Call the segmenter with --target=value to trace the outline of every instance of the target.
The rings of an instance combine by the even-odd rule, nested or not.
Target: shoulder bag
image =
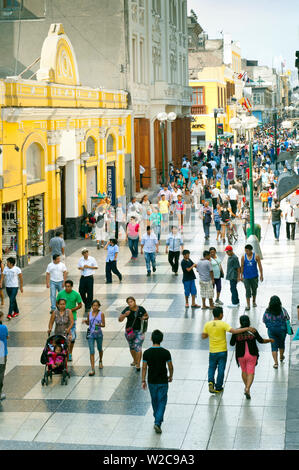
[[[283,314],[286,322],[287,334],[289,335],[293,335],[294,333],[294,332],[291,325],[290,318],[286,310],[283,307]]]
[[[134,325],[138,316],[139,310],[139,306],[138,309],[136,313],[135,314],[135,318],[133,323],[131,327],[127,328],[126,329],[126,334],[128,339],[130,340],[134,340],[136,336],[133,327]]]

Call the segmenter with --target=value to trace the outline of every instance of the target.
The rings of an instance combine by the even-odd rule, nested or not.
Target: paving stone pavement
[[[173,276],[165,254],[165,235],[163,235],[160,253],[157,257],[157,272],[147,279],[143,255],[133,264],[127,247],[121,245],[118,266],[124,277],[122,285],[114,276],[112,285],[105,285],[105,252],[96,250],[94,241],[68,241],[66,263],[74,288],[78,288],[79,276],[76,266],[83,246],[89,246],[91,256],[97,257],[99,269],[95,277],[95,297],[100,299],[105,316],[103,370],[97,370],[95,378],[87,376],[90,370],[88,345],[85,336],[86,327],[81,324],[82,312],[77,323],[78,336],[70,365],[71,378],[67,386],[61,386],[57,376],[48,387],[41,387],[43,368],[39,361],[46,340],[49,317],[49,291],[45,286],[45,270],[49,257],[39,260],[24,270],[25,286],[23,295],[19,294],[20,317],[6,322],[9,329],[9,353],[4,386],[8,398],[0,403],[0,449],[204,449],[285,449],[286,413],[293,410],[287,431],[287,446],[297,446],[299,414],[296,410],[296,400],[289,394],[290,403],[287,407],[289,364],[287,359],[276,371],[273,367],[270,345],[259,345],[260,355],[250,402],[244,398],[240,369],[236,365],[233,348],[229,347],[223,395],[209,395],[207,384],[208,356],[208,342],[200,339],[204,323],[211,318],[211,311],[185,309],[182,276]],[[158,327],[165,335],[163,346],[171,350],[174,366],[174,379],[169,388],[168,401],[162,435],[155,435],[149,392],[141,390],[140,375],[130,366],[131,358],[124,334],[124,323],[118,323],[118,317],[128,295],[133,295],[148,311],[150,318],[144,349],[150,346],[150,333]],[[281,242],[274,242],[272,228],[257,206],[256,221],[262,225],[262,243],[264,275],[265,280],[259,287],[256,309],[252,309],[249,314],[253,324],[264,338],[268,336],[261,317],[271,295],[279,295],[286,309],[295,316],[294,302],[298,302],[298,284],[292,300],[292,285],[298,257],[295,261],[296,242],[287,242],[283,223]],[[189,249],[194,263],[199,259],[204,248],[216,246],[226,272],[226,260],[223,245],[215,241],[215,227],[211,228],[210,244],[205,244],[202,225],[198,215],[193,214],[193,223],[184,230],[185,247]],[[238,318],[245,310],[245,288],[239,284],[240,309],[225,308],[230,302],[229,282],[224,280],[222,298],[224,302],[224,320],[234,327],[238,327]],[[239,241],[234,247],[237,255],[241,256],[245,241],[239,225]],[[292,376],[291,388],[298,387],[299,367]],[[286,358],[289,353],[289,338],[287,339]]]

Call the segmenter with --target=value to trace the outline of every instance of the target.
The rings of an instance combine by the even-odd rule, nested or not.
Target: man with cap
[[[88,312],[90,310],[93,299],[93,293],[94,279],[93,274],[94,270],[98,269],[97,263],[94,257],[90,256],[87,248],[83,248],[81,252],[83,256],[80,259],[78,263],[78,268],[81,272],[81,276],[79,286],[79,292],[83,301],[85,305],[85,312]]]
[[[232,303],[227,307],[232,308],[239,307],[239,299],[237,287],[237,284],[240,280],[241,273],[241,269],[238,257],[234,254],[232,246],[229,245],[225,247],[225,251],[228,255],[226,279],[230,281],[230,287],[232,298]]]

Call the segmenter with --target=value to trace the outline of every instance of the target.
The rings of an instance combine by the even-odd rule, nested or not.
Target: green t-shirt
[[[68,293],[64,290],[62,290],[62,291],[58,293],[56,301],[60,300],[61,299],[65,299],[66,301],[66,308],[68,309],[72,309],[76,307],[79,303],[82,303],[82,299],[79,293],[73,290],[69,293]],[[77,311],[74,311],[73,314],[74,320],[78,319],[77,318]]]
[[[161,224],[162,216],[163,215],[159,212],[160,213],[152,213],[149,218],[150,222],[152,222],[153,225],[158,226]]]

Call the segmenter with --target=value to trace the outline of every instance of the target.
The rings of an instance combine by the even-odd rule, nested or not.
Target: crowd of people
[[[245,288],[246,312],[257,307],[257,294],[259,283],[263,281],[263,268],[261,259],[246,240],[250,217],[250,205],[248,199],[249,161],[249,143],[242,139],[236,146],[229,143],[219,146],[216,153],[211,144],[205,153],[199,147],[189,159],[184,155],[180,169],[170,165],[166,181],[162,181],[155,202],[150,201],[148,195],[144,195],[140,201],[133,197],[125,210],[120,202],[116,208],[114,222],[118,223],[117,230],[122,232],[131,253],[131,262],[133,266],[140,254],[144,254],[146,273],[148,277],[157,271],[156,257],[165,241],[165,251],[174,276],[182,275],[186,308],[190,308],[189,299],[191,295],[191,309],[211,310],[213,319],[204,325],[202,339],[209,338],[210,348],[208,375],[208,385],[210,393],[217,394],[223,391],[224,376],[227,357],[226,332],[232,333],[230,344],[236,347],[236,361],[241,368],[245,397],[251,399],[250,391],[258,358],[258,343],[271,343],[274,367],[278,368],[278,350],[280,362],[284,360],[285,340],[289,325],[289,316],[278,297],[273,294],[263,317],[268,333],[268,339],[263,339],[251,324],[248,314],[240,316],[240,328],[233,328],[223,321],[223,303],[221,296],[224,278],[230,282],[231,302],[228,308],[237,309],[240,305],[238,283],[243,281]],[[86,338],[89,346],[91,369],[88,376],[95,376],[95,344],[99,355],[99,368],[103,369],[103,329],[105,325],[105,315],[101,308],[101,302],[94,297],[94,274],[99,267],[96,259],[89,254],[88,248],[83,248],[77,267],[81,274],[77,293],[67,270],[62,233],[58,232],[50,243],[52,259],[46,270],[46,285],[50,292],[50,316],[47,333],[66,336],[68,344],[68,361],[72,361],[73,350],[77,336],[76,329],[78,311],[84,306],[85,314],[82,321],[88,326]],[[142,387],[150,391],[155,420],[155,431],[160,434],[167,400],[168,383],[172,381],[174,369],[170,352],[162,347],[163,333],[156,329],[151,335],[153,346],[142,354],[142,348],[150,317],[149,313],[131,296],[126,299],[127,305],[119,315],[119,322],[126,321],[125,335],[132,358],[131,366],[138,372],[142,370]],[[263,211],[269,213],[268,222],[272,222],[275,240],[279,241],[281,220],[285,218],[287,240],[294,240],[298,215],[298,206],[288,199],[283,206],[277,199],[277,183],[279,171],[290,171],[287,166],[276,168],[273,139],[268,128],[256,132],[253,144],[253,176],[255,196],[261,200]],[[95,239],[98,250],[103,247],[107,252],[105,272],[107,285],[112,283],[112,272],[122,283],[123,277],[116,265],[120,251],[118,240],[111,233],[111,208],[109,199],[103,196],[100,202],[83,222],[81,235]],[[1,290],[4,280],[9,301],[8,321],[19,315],[17,300],[18,289],[23,292],[23,274],[13,258],[8,258],[6,267],[1,263]],[[191,253],[184,245],[184,232],[187,226],[194,226],[196,217],[201,218],[206,248],[197,264],[190,259]],[[239,260],[232,246],[240,236],[237,223],[241,220],[245,251]],[[278,149],[289,150],[295,143],[287,133],[282,133]],[[59,343],[49,359],[52,369],[61,365]],[[0,340],[5,344],[3,357],[7,357],[7,327],[0,324]],[[223,249],[227,257],[226,274],[217,252]],[[5,398],[2,389],[5,366],[0,364],[0,387],[1,399]],[[211,236],[210,227],[215,226],[216,236],[212,246],[208,247]],[[197,303],[196,271],[198,275],[201,304]],[[0,321],[4,318],[1,312]]]

